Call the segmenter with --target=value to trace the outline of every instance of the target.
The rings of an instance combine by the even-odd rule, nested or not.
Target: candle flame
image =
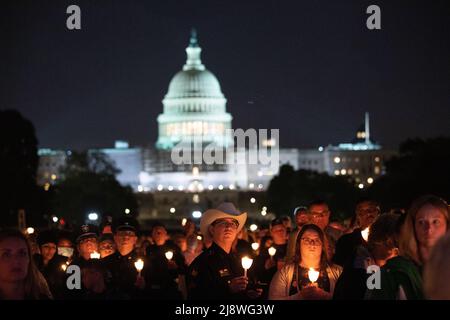
[[[144,264],[144,263],[142,259],[138,259],[134,264],[135,264],[135,267],[139,273],[143,268]]]
[[[90,254],[90,259],[100,259],[100,254],[98,252],[94,251],[94,252]]]
[[[242,257],[242,267],[247,270],[248,269],[250,268],[253,262],[253,259],[250,258],[246,256]]]
[[[309,280],[313,283],[316,282],[319,276],[319,272],[314,270],[313,268],[309,268],[308,275]]]
[[[361,231],[361,235],[363,239],[367,242],[368,241],[369,231],[369,227],[367,227],[367,228]]]
[[[165,257],[169,260],[171,260],[173,257],[173,253],[172,251],[168,251],[165,253]]]
[[[255,242],[251,244],[252,249],[256,251],[256,249],[257,251],[259,247],[259,243]]]
[[[271,247],[268,249],[269,255],[273,257],[276,253],[277,250],[273,247]]]

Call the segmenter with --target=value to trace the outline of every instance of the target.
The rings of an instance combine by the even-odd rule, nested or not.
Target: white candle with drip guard
[[[245,256],[243,257],[242,258],[242,266],[244,269],[244,277],[247,277],[247,271],[251,266],[254,260],[246,256]]]

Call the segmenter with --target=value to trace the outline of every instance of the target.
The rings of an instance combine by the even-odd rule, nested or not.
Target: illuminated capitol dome
[[[156,147],[160,149],[167,150],[172,148],[183,139],[190,139],[201,138],[203,142],[207,144],[214,143],[219,146],[228,147],[231,142],[231,136],[225,136],[225,130],[231,128],[232,116],[226,112],[226,99],[223,94],[217,79],[202,63],[200,55],[202,50],[198,44],[196,32],[192,30],[189,46],[186,49],[187,59],[182,71],[178,72],[171,80],[168,91],[163,100],[163,113],[157,117],[159,131]]]

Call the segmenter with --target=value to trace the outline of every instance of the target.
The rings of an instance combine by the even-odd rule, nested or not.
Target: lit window
[[[192,172],[193,175],[195,176],[199,175],[199,168],[197,167],[193,167]]]
[[[334,173],[336,176],[340,175],[340,171],[339,170],[335,170]]]
[[[380,156],[379,158],[378,156],[374,158],[375,162],[380,162]]]
[[[218,188],[219,190],[223,190],[224,186],[223,188],[223,185],[219,185]]]
[[[158,185],[157,189],[158,191],[162,191],[163,190],[163,186],[161,184],[159,185]]]
[[[194,194],[193,197],[193,202],[195,203],[199,203],[200,202],[199,195],[198,194]]]

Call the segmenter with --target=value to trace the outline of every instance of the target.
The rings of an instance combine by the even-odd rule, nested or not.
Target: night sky
[[[76,149],[113,146],[114,139],[128,140],[131,145],[152,146],[157,138],[157,115],[162,112],[162,101],[172,77],[183,65],[191,27],[197,28],[203,63],[217,76],[227,100],[227,111],[233,115],[233,128],[280,128],[280,145],[287,147],[307,147],[350,141],[363,120],[365,111],[370,111],[372,135],[383,145],[392,147],[409,137],[427,137],[450,134],[450,9],[446,1],[311,1],[243,1],[203,1],[163,0],[157,1],[56,0],[52,1],[2,1],[0,13],[1,42],[0,109],[17,109],[35,125],[40,147]],[[82,31],[69,31],[66,27],[66,7],[71,4],[80,5],[82,13]],[[377,3],[381,8],[382,30],[369,31],[366,27],[366,7]]]

